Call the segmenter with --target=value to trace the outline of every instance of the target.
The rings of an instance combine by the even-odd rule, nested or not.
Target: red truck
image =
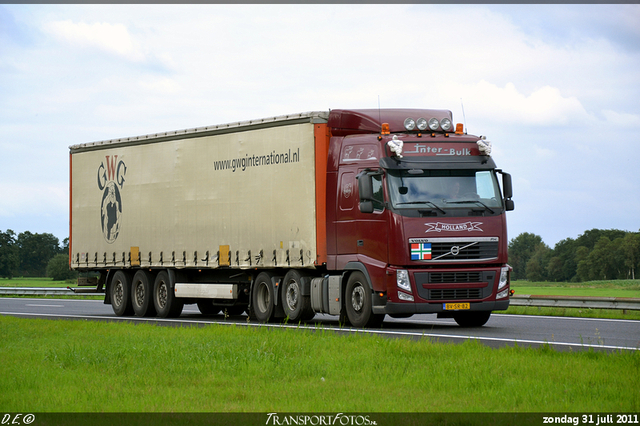
[[[245,313],[262,323],[283,317],[295,322],[309,320],[319,313],[338,315],[355,327],[380,326],[386,314],[397,319],[428,312],[453,319],[462,326],[484,326],[493,311],[508,309],[510,288],[507,248],[506,212],[513,209],[511,176],[496,168],[487,139],[465,133],[462,125],[453,125],[451,111],[412,109],[370,109],[304,113],[70,146],[70,267],[94,275],[96,290],[105,292],[105,303],[111,304],[116,314],[167,317],[180,315],[184,304],[195,303],[204,315]]]

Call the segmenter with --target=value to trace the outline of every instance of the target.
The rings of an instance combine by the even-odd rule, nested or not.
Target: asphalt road
[[[387,317],[382,327],[375,329],[355,329],[348,327],[339,327],[337,317],[319,314],[308,324],[261,324],[252,321],[250,326],[269,327],[308,328],[313,329],[320,325],[325,330],[331,329],[341,333],[368,333],[400,338],[427,339],[443,342],[458,342],[474,339],[492,347],[510,346],[537,347],[547,344],[557,350],[569,350],[578,351],[591,349],[599,351],[640,350],[640,321],[493,314],[487,324],[480,328],[461,328],[451,319],[437,319],[435,315],[418,315],[405,319],[394,319]],[[117,317],[113,312],[110,305],[104,305],[102,301],[69,299],[19,298],[0,298],[0,314],[28,318],[75,319],[102,321],[117,321],[146,322],[175,326],[187,324],[205,326],[215,323],[224,324],[249,325],[245,315],[225,318],[221,315],[207,317],[200,314],[195,305],[187,305],[178,319],[167,319],[127,317]]]

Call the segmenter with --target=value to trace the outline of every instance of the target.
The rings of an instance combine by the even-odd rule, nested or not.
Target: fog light
[[[401,300],[405,301],[409,301],[413,302],[414,301],[414,297],[411,295],[398,291],[398,298]]]
[[[509,291],[510,290],[506,289],[497,294],[496,299],[503,299],[508,297],[509,295]]]

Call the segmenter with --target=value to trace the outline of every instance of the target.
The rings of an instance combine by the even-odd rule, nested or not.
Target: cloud
[[[56,21],[45,24],[45,30],[62,40],[74,45],[81,47],[96,48],[125,58],[131,61],[140,62],[144,60],[145,56],[142,52],[129,33],[126,27],[122,24],[98,23],[88,24],[83,22],[75,23],[70,20]]]
[[[616,111],[608,110],[603,110],[602,112],[607,122],[614,125],[632,128],[636,128],[640,127],[640,115],[636,114],[628,113],[621,113]]]
[[[467,112],[471,111],[476,118],[492,118],[497,121],[510,122],[533,126],[550,127],[563,126],[573,123],[583,123],[593,119],[576,97],[563,95],[560,89],[548,85],[539,88],[528,94],[521,92],[514,83],[508,83],[501,87],[483,80],[473,85],[460,85],[456,88],[450,89],[455,93],[464,94],[464,102]]]

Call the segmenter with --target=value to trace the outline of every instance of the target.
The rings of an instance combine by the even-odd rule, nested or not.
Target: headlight
[[[500,290],[505,287],[508,283],[508,279],[509,267],[502,267],[498,286],[498,290]]]
[[[447,118],[443,118],[440,122],[440,126],[443,130],[447,132],[451,130],[452,129],[452,125],[451,120]]]
[[[416,122],[416,125],[419,130],[422,131],[426,130],[428,126],[428,123],[426,119],[424,118],[418,118]]]
[[[415,121],[411,118],[406,118],[404,121],[404,128],[405,126],[406,130],[411,131],[415,129],[416,125]]]
[[[439,130],[438,129],[440,124],[437,118],[430,118],[428,122],[428,127],[433,131]]]
[[[406,270],[397,270],[396,274],[397,282],[397,287],[406,291],[410,293],[412,292],[410,283],[409,278],[408,271]]]

